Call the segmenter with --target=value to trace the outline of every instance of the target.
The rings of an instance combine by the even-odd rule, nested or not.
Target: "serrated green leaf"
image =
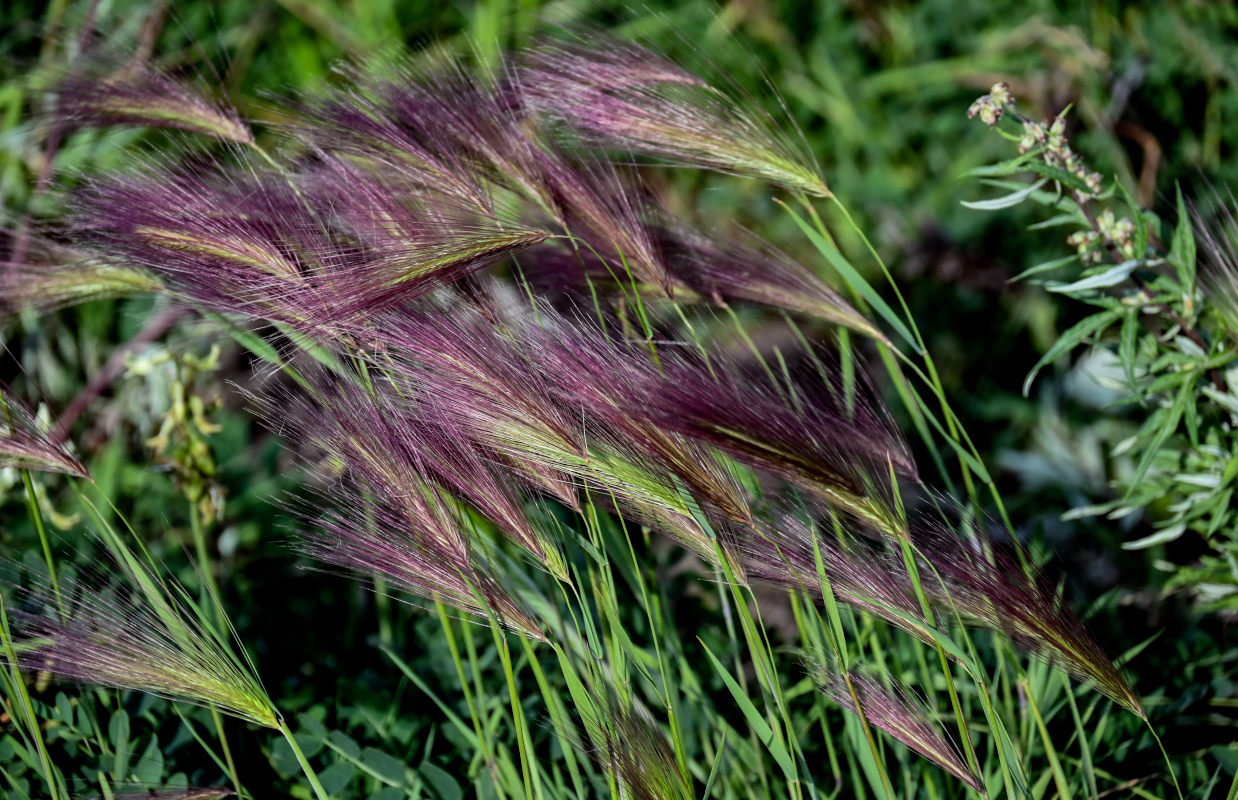
[[[1151,396],[1156,395],[1177,387],[1181,384],[1192,379],[1192,373],[1185,371],[1177,371],[1159,376],[1150,383],[1146,388],[1146,395]]]
[[[1066,213],[1056,215],[1048,219],[1027,226],[1027,230],[1032,231],[1037,231],[1067,225],[1080,225],[1084,226],[1088,225],[1086,218],[1078,212]]]
[[[1184,424],[1187,431],[1188,440],[1192,449],[1199,449],[1199,428],[1200,424],[1198,403],[1192,397],[1192,401],[1187,403],[1185,407],[1183,417]]]
[[[994,165],[988,165],[973,168],[963,173],[960,177],[964,179],[971,178],[1008,176],[1022,172],[1028,171],[1028,164],[1040,157],[1040,151],[1032,151]]]
[[[1163,423],[1159,425],[1154,436],[1129,483],[1125,498],[1129,498],[1144,478],[1152,464],[1153,460],[1159,451],[1164,442],[1177,428],[1187,404],[1193,402],[1193,395],[1192,391],[1197,374],[1190,374],[1192,379],[1184,382],[1173,404],[1165,415]]]
[[[1084,193],[1090,196],[1091,192],[1084,180],[1066,170],[1046,164],[1042,161],[1034,161],[1028,164],[1028,170],[1037,174],[1048,180],[1052,180],[1070,189]]]
[[[1137,312],[1132,309],[1125,314],[1122,322],[1118,354],[1133,395],[1139,396],[1139,389],[1136,378],[1135,363],[1136,348],[1139,330]]]

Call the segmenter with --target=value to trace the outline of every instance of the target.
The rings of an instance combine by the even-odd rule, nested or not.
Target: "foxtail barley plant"
[[[1053,744],[1019,736],[1010,687],[1043,661],[1143,717],[1140,699],[1022,547],[959,512],[980,496],[913,504],[926,482],[873,381],[856,376],[853,332],[881,354],[909,412],[955,448],[965,471],[992,485],[948,405],[913,320],[898,317],[839,252],[811,197],[838,203],[811,158],[766,115],[636,45],[607,40],[545,41],[481,75],[460,61],[429,67],[409,62],[375,75],[348,68],[345,83],[290,104],[283,125],[255,135],[239,113],[143,62],[92,63],[66,73],[50,91],[58,126],[162,126],[227,144],[186,157],[144,157],[129,171],[93,178],[73,193],[66,218],[45,225],[19,262],[4,265],[6,307],[51,309],[90,299],[151,293],[201,313],[267,366],[248,393],[257,412],[313,476],[315,494],[285,503],[300,530],[300,552],[375,589],[381,609],[389,592],[436,610],[461,683],[453,731],[477,751],[467,779],[501,797],[669,797],[832,797],[812,742],[838,723],[845,754],[827,744],[839,788],[848,764],[852,791],[889,797],[912,762],[876,730],[940,767],[955,783],[930,782],[938,796],[1023,796],[1040,768],[1066,786]],[[12,614],[13,669],[149,693],[208,707],[283,733],[319,798],[327,793],[226,625],[130,553],[124,562],[133,596],[77,584],[27,595],[35,607]],[[811,222],[791,213],[853,298],[752,233],[708,234],[659,203],[641,158],[761,180],[798,202]],[[727,639],[682,637],[646,557],[678,545],[724,609]],[[85,475],[82,465],[13,405],[0,449],[5,465]],[[739,312],[752,305],[780,313],[788,323],[780,346],[757,343]],[[784,648],[766,625],[766,614],[788,608],[796,632]],[[1094,181],[1061,152],[1048,179]],[[489,704],[483,669],[501,670],[507,701]],[[473,625],[489,627],[495,659],[482,666]],[[904,672],[932,702],[915,703],[892,675]],[[996,122],[1011,101],[991,98],[975,112]],[[416,685],[421,679],[386,640],[383,650]],[[1053,147],[1054,126],[1027,132],[1036,147]],[[798,672],[788,647],[829,672]],[[892,326],[913,348],[904,354],[884,331]],[[839,329],[840,353],[818,332]],[[403,787],[399,766],[377,776]],[[1054,692],[1082,695],[1064,680]]]

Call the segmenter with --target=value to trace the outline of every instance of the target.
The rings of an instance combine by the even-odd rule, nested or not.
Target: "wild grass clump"
[[[855,226],[810,159],[763,114],[638,46],[542,42],[483,74],[460,62],[370,73],[346,69],[347,83],[290,103],[287,124],[255,135],[238,113],[145,64],[70,73],[51,92],[61,125],[157,125],[228,142],[185,158],[139,159],[134,170],[89,179],[8,270],[8,304],[49,309],[82,299],[148,292],[200,314],[268,367],[248,391],[258,414],[303,465],[315,492],[285,502],[299,522],[299,552],[374,589],[382,652],[446,715],[468,779],[486,796],[743,797],[820,797],[827,789],[813,740],[824,735],[839,787],[844,777],[828,723],[842,719],[842,748],[857,793],[893,797],[897,774],[924,776],[874,728],[953,775],[940,796],[1019,795],[1043,768],[1070,794],[1050,737],[1032,746],[1009,686],[1029,684],[1020,647],[1145,717],[1134,691],[1019,543],[903,496],[922,493],[924,478],[872,379],[857,373],[856,333],[886,364],[886,375],[949,480],[938,446],[953,452],[970,493],[940,505],[971,511],[994,484],[951,407],[913,319],[892,309],[842,254],[810,197],[826,198]],[[135,594],[53,584],[14,618],[12,667],[187,701],[280,732],[317,796],[329,795],[299,740],[307,736],[392,790],[420,790],[400,761],[371,755],[312,720],[297,737],[267,695],[222,612],[203,514],[191,503],[191,523],[202,576],[199,602],[128,553],[120,563]],[[707,234],[663,205],[633,153],[764,181],[790,195],[808,217],[789,212],[843,286],[836,287],[751,233]],[[464,704],[444,701],[399,655],[387,594],[435,609]],[[682,620],[654,562],[666,551],[679,552],[716,595],[721,624]],[[781,314],[777,344],[758,342],[742,314],[751,306]],[[943,727],[898,687],[904,670],[933,701]],[[766,621],[777,610],[791,617],[790,659]],[[828,677],[796,670],[800,662],[835,664]],[[1051,689],[1074,700],[1079,691],[1061,676]],[[493,644],[483,652],[472,624],[484,625]],[[554,739],[532,722],[546,710]],[[1092,758],[1081,721],[1075,746]],[[229,755],[229,780],[245,793]],[[597,768],[570,754],[584,748]]]

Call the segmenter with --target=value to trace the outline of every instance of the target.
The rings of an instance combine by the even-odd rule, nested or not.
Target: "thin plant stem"
[[[1033,692],[1027,680],[1021,682],[1037,729],[1041,738],[1052,775],[1058,790],[1058,796],[1064,800],[1070,800],[1073,796],[1066,781],[1063,771],[1037,703]]]
[[[1144,715],[1144,721],[1149,731],[1156,742],[1164,759],[1168,773],[1172,781],[1179,800],[1182,800],[1184,796],[1176,775],[1173,765],[1163,744],[1161,739],[1152,725],[1150,720]],[[1238,785],[1238,777],[1236,777],[1236,785]],[[1231,797],[1233,793],[1233,789],[1231,789]]]
[[[451,655],[479,745],[479,749],[488,771],[493,765],[494,756],[479,713],[477,704],[470,688],[469,682],[451,621],[444,604],[435,601],[435,609],[446,638]],[[505,795],[496,780],[494,784],[501,798]]]
[[[944,649],[940,642],[934,640],[935,648],[938,654],[960,739],[963,745],[968,765],[976,775],[980,775],[981,771],[979,763],[958,696],[950,664]],[[934,625],[934,619],[929,601],[923,587],[916,560],[909,541],[900,537],[900,546],[905,564],[927,624]]]
[[[211,559],[198,505],[192,500],[189,504],[191,533],[194,541],[196,556],[203,583],[201,594],[201,604],[212,609],[217,629],[222,633],[227,632],[220,591],[214,573],[214,566]]]
[[[49,576],[49,582],[61,614],[63,610],[53,555],[34,484],[29,469],[20,469],[27,508],[39,538]],[[0,410],[10,426],[14,424],[7,400],[4,396],[0,394]]]
[[[830,622],[827,626],[814,605],[809,605],[828,644],[851,697],[884,791],[890,800],[895,797],[893,788],[875,739],[851,677],[844,629],[834,593],[824,563],[819,543],[813,536],[814,562],[822,597]]]
[[[290,728],[280,716],[278,729],[288,743],[298,763],[309,782],[318,800],[331,800],[330,796],[326,791],[312,767],[309,763]]]
[[[25,501],[32,521],[36,529],[49,575],[49,582],[61,613],[63,609],[54,560],[47,531],[34,485],[29,470],[23,469],[21,473],[25,496]]]
[[[21,703],[21,713],[24,717],[38,754],[40,766],[53,798],[57,800],[67,797],[67,793],[57,778],[57,774],[52,767],[51,762],[24,678],[17,665],[18,661],[13,647],[3,595],[0,595],[0,634],[9,668],[9,679]]]
[[[238,771],[224,730],[222,718],[216,707],[212,705],[210,709],[230,776],[233,783],[233,788],[239,798],[245,796],[239,777]]]
[[[666,661],[661,644],[662,632],[657,623],[663,621],[660,617],[655,620],[649,595],[647,591],[641,565],[636,555],[630,532],[621,517],[620,523],[628,548],[628,553],[633,565],[633,570],[640,593],[642,606],[646,613],[659,671],[662,681],[662,696],[667,712],[677,764],[686,781],[691,775],[689,770],[680,727],[672,695],[671,677],[666,667]]]
[[[535,785],[540,788],[533,773],[532,760],[523,712],[516,684],[510,651],[505,637],[497,623],[492,622],[491,628],[499,654],[507,684],[521,765],[525,796],[530,800],[536,796],[534,792]]]
[[[1081,764],[1084,774],[1089,796],[1095,797],[1099,792],[1096,782],[1092,756],[1086,730],[1069,680],[1058,673],[1063,685],[1073,720],[1076,726],[1076,734],[1079,741],[1081,753]]]
[[[929,560],[925,559],[926,564],[941,587],[950,606],[951,611],[959,627],[960,635],[967,650],[971,663],[958,662],[976,685],[981,707],[997,745],[996,750],[1006,792],[1008,797],[1017,797],[1015,786],[1024,787],[1025,783],[1020,765],[1008,758],[1007,747],[1011,751],[1009,755],[1016,755],[1005,727],[997,713],[992,701],[988,684],[981,672],[981,663],[971,637],[963,623],[961,614],[956,606],[945,581]],[[911,546],[917,555],[922,555],[912,542]]]
[[[556,734],[578,799],[586,796],[574,749],[564,734],[570,724],[567,711],[559,697],[554,694],[535,652],[531,641],[522,636],[520,640],[526,654],[526,657],[539,688],[542,693],[556,730]]]
[[[961,447],[965,439],[977,462],[982,461],[950,407],[937,368],[906,302],[884,260],[839,198],[831,193],[829,198],[859,237],[887,280],[902,310],[912,336],[919,349],[927,374],[916,370],[935,395],[945,417],[948,436],[955,444]],[[1018,544],[1013,526],[994,484],[991,480],[986,480],[1005,526],[1016,543],[1015,550],[1022,565],[1026,571],[1029,566],[1022,549]],[[980,503],[975,486],[971,467],[959,452],[960,468],[969,499],[979,512]],[[802,195],[798,198],[806,208],[818,230],[827,241],[833,241],[814,206]],[[910,364],[909,358],[896,348],[890,346],[891,350],[901,359]],[[916,416],[915,408],[908,411]]]

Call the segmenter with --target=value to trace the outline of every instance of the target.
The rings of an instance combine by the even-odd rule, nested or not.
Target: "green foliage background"
[[[271,99],[333,81],[332,64],[434,43],[484,62],[556,25],[584,25],[637,36],[684,64],[730,79],[736,89],[800,128],[834,192],[845,200],[893,268],[940,368],[947,393],[995,473],[1019,530],[1045,547],[1098,638],[1115,654],[1147,643],[1126,665],[1178,767],[1198,790],[1228,787],[1238,763],[1233,613],[1198,608],[1187,591],[1166,591],[1167,572],[1156,563],[1194,564],[1206,545],[1189,537],[1149,551],[1123,552],[1120,543],[1151,533],[1157,509],[1117,521],[1060,519],[1069,508],[1114,499],[1111,447],[1132,429],[1133,409],[1106,406],[1082,359],[1063,359],[1041,377],[1028,399],[1020,391],[1026,371],[1086,309],[1011,278],[1027,267],[1068,253],[1055,230],[1029,231],[1030,209],[988,215],[959,205],[984,193],[964,172],[1009,156],[1009,146],[964,115],[968,104],[997,80],[1008,80],[1024,111],[1045,118],[1072,104],[1076,146],[1098,170],[1125,180],[1143,204],[1172,217],[1174,183],[1199,196],[1238,185],[1238,9],[1222,2],[805,2],[770,0],[725,3],[486,2],[450,4],[385,0],[222,0],[218,2],[14,2],[0,6],[0,190],[4,224],[50,214],[82,174],[124,164],[126,147],[161,147],[160,135],[121,129],[76,134],[60,148],[50,192],[36,193],[44,153],[30,78],[70,60],[83,20],[92,9],[101,44],[125,51],[148,45],[159,64],[195,73],[258,122],[273,121]],[[196,391],[223,404],[211,415],[223,428],[209,439],[227,504],[214,531],[223,566],[223,600],[278,703],[299,717],[308,755],[340,785],[341,796],[400,797],[407,782],[445,800],[468,793],[458,782],[467,748],[428,697],[454,698],[458,688],[438,619],[400,605],[385,610],[418,687],[379,652],[374,599],[354,583],[307,570],[288,546],[288,520],[268,502],[302,482],[278,443],[263,432],[224,383],[249,375],[243,355],[225,347],[220,370],[197,377]],[[74,437],[99,486],[190,585],[188,508],[170,475],[154,467],[146,445],[168,411],[169,366],[120,377],[87,411]],[[110,740],[109,769],[122,780],[159,783],[178,772],[203,783],[219,779],[219,769],[202,757],[184,723],[160,699],[46,692],[60,749],[84,781],[97,769],[90,740]],[[150,301],[90,304],[44,318],[23,317],[6,325],[0,379],[27,397],[41,396],[56,414],[149,319]],[[716,225],[752,227],[809,265],[820,261],[762,184],[692,171],[669,172],[661,187],[671,205]],[[257,797],[278,796],[298,769],[285,745],[237,724],[233,749]],[[1136,724],[1108,716],[1097,736],[1097,755],[1119,779],[1139,782],[1154,770],[1154,746]],[[717,598],[671,568],[675,555],[649,551],[671,577],[664,588],[683,639],[694,639],[696,618],[717,613]],[[0,541],[6,559],[37,565],[37,544],[16,482],[3,486]],[[213,339],[184,327],[166,344],[169,352],[205,355]],[[47,480],[49,506],[71,514],[72,498],[56,480]],[[0,738],[0,766],[17,778],[27,767]],[[105,737],[77,708],[80,701],[108,723]],[[79,532],[60,533],[62,552],[73,553]]]

